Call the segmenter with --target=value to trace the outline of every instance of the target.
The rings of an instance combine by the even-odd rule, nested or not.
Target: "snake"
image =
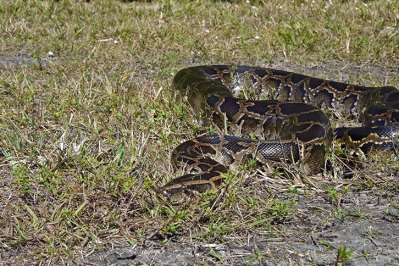
[[[176,72],[171,85],[175,98],[186,99],[197,117],[197,121],[201,126],[214,125],[218,132],[214,134],[205,134],[184,142],[174,149],[171,159],[175,169],[182,169],[186,174],[173,179],[157,190],[169,198],[178,193],[190,191],[202,192],[221,185],[229,169],[247,162],[254,162],[258,165],[296,165],[301,173],[308,175],[319,173],[324,169],[327,155],[333,142],[364,155],[371,150],[395,150],[399,136],[399,90],[392,86],[370,87],[317,78],[297,73],[276,69],[251,66],[206,65],[188,67]],[[331,116],[335,118],[340,126],[332,128]],[[351,121],[352,125],[340,125],[340,121]]]

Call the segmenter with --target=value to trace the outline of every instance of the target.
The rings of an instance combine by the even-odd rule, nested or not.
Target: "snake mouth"
[[[174,190],[172,190],[165,188],[165,186],[162,187],[154,189],[155,192],[157,196],[158,197],[163,201],[165,201],[173,205],[179,205],[183,203],[184,201],[185,196],[183,195],[184,191]]]
[[[206,191],[192,187],[191,189],[187,187],[182,186],[182,187],[171,189],[170,187],[166,187],[166,185],[157,190],[158,194],[160,195],[167,200],[170,204],[175,205],[180,205],[189,203],[192,200],[193,196],[198,196],[200,192]]]

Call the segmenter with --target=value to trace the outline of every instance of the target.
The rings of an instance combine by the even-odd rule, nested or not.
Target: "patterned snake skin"
[[[203,124],[213,123],[221,130],[232,135],[217,134],[201,136],[183,143],[174,150],[172,160],[176,168],[186,169],[187,174],[174,179],[158,190],[168,197],[178,192],[190,190],[202,191],[220,185],[229,165],[236,165],[251,159],[262,165],[277,165],[283,163],[296,164],[303,174],[313,174],[321,171],[325,164],[326,154],[333,140],[349,149],[364,153],[372,149],[394,149],[399,138],[399,90],[393,87],[367,87],[320,79],[285,71],[257,67],[215,65],[190,67],[181,70],[174,77],[172,87],[180,96],[185,96],[199,117],[199,122]],[[323,110],[358,123],[358,127],[340,127],[333,130],[327,117]],[[263,94],[273,95],[276,100],[246,100],[233,97],[239,93],[252,93],[261,99]]]

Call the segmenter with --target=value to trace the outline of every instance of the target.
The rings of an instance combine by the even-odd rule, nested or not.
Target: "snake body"
[[[320,79],[296,73],[267,68],[244,66],[211,65],[190,67],[181,70],[174,76],[172,87],[178,95],[185,96],[199,117],[199,122],[205,124],[213,123],[221,130],[227,131],[231,135],[217,134],[201,136],[183,143],[173,151],[172,160],[175,168],[184,168],[187,174],[172,180],[159,189],[163,194],[170,196],[180,191],[191,190],[201,191],[220,185],[223,180],[223,173],[227,172],[230,165],[235,165],[253,159],[259,164],[278,165],[282,163],[297,164],[302,173],[313,174],[321,171],[325,164],[326,153],[334,140],[348,148],[364,152],[374,149],[394,149],[398,139],[399,133],[399,90],[392,86],[376,87],[367,87]],[[328,117],[323,111],[339,112],[339,116],[350,119],[362,125],[355,127],[339,127],[333,130]],[[276,100],[249,100],[237,98],[233,95],[246,89],[257,95],[273,92]]]

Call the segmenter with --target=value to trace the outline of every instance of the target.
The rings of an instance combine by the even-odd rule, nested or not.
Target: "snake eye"
[[[168,198],[171,197],[172,194],[166,190],[162,190],[160,191],[162,195]]]

